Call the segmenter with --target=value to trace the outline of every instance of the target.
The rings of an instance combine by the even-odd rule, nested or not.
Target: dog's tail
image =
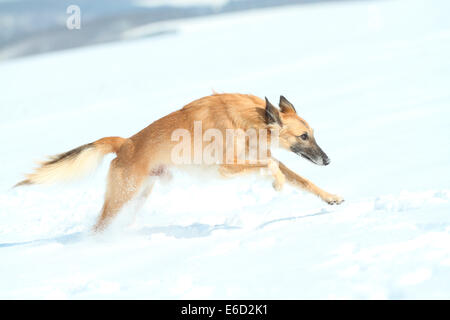
[[[119,137],[106,137],[91,143],[83,145],[64,153],[49,157],[48,160],[40,163],[33,173],[26,175],[26,179],[16,184],[14,187],[36,184],[53,184],[59,182],[68,181],[83,176],[97,168],[105,155],[112,152],[117,153],[121,146],[127,139]]]

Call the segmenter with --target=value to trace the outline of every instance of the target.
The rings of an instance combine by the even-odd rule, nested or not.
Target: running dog
[[[156,121],[129,138],[113,137],[103,138],[58,155],[51,157],[15,186],[39,184],[50,184],[79,177],[96,168],[106,154],[115,153],[116,157],[111,162],[108,175],[107,189],[101,214],[93,231],[103,231],[125,204],[133,199],[144,200],[150,193],[155,180],[170,177],[170,169],[176,167],[199,166],[203,169],[207,166],[216,168],[223,177],[264,169],[273,179],[273,185],[276,190],[280,190],[286,181],[319,197],[329,204],[340,204],[344,201],[341,197],[324,191],[308,180],[296,174],[282,163],[271,156],[270,149],[273,143],[274,132],[276,132],[279,146],[295,153],[318,165],[327,166],[330,162],[328,157],[317,144],[312,129],[305,120],[298,116],[294,107],[284,96],[280,97],[279,108],[275,107],[268,101],[252,95],[240,94],[215,94],[201,98]],[[220,156],[216,162],[207,164],[198,161],[198,153],[202,154],[210,146],[194,143],[194,147],[189,143],[183,159],[193,160],[181,164],[174,160],[174,149],[180,147],[180,143],[173,138],[174,130],[182,130],[193,135],[206,133],[209,129],[213,129],[224,135],[229,129],[245,131],[251,129],[257,130],[258,144],[264,144],[268,146],[267,156],[258,155],[256,161],[240,160],[234,151],[230,159],[227,149],[236,147],[237,139],[233,139],[231,144],[226,142],[226,147],[218,151]],[[245,151],[249,151],[248,138],[245,143]],[[201,123],[200,132],[198,128],[197,123]]]

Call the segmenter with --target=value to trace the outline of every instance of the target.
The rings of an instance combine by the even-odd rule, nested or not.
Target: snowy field
[[[294,6],[177,22],[133,30],[139,34],[155,28],[177,28],[177,33],[156,38],[110,44],[0,63],[0,131],[1,159],[0,202],[0,298],[154,298],[274,298],[344,298],[363,299],[450,298],[450,58],[450,1],[401,0]],[[212,91],[252,93],[276,102],[281,93],[294,103],[299,114],[313,126],[318,142],[331,159],[329,167],[318,167],[288,152],[275,152],[288,166],[330,192],[342,195],[347,200],[342,206],[328,206],[315,197],[288,186],[277,194],[269,182],[254,176],[219,181],[177,174],[170,185],[157,185],[133,224],[132,210],[125,210],[106,233],[95,237],[89,232],[101,209],[110,155],[93,177],[68,185],[11,189],[33,166],[33,161],[110,135],[130,136],[153,121],[199,97]]]

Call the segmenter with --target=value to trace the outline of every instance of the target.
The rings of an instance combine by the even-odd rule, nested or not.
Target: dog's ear
[[[282,124],[280,116],[278,109],[271,104],[267,98],[266,96],[265,99],[266,103],[265,112],[265,120],[267,124],[272,124],[276,123],[280,126],[282,126]]]
[[[280,99],[279,106],[281,110],[281,112],[286,113],[296,113],[296,111],[293,105],[282,95],[281,94]]]

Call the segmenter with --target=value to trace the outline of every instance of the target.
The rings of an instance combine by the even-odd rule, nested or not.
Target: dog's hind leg
[[[119,166],[117,158],[112,161],[109,172],[107,190],[105,196],[105,200],[101,214],[94,228],[94,232],[103,231],[111,221],[113,219],[126,203],[133,199],[133,197],[137,195],[146,177],[146,176],[138,173],[135,167]]]
[[[133,208],[134,211],[132,220],[129,225],[129,227],[132,227],[136,225],[137,217],[139,213],[153,189],[155,183],[155,179],[151,178],[144,182],[142,188],[141,186],[141,190],[134,201],[135,202],[135,206]]]

